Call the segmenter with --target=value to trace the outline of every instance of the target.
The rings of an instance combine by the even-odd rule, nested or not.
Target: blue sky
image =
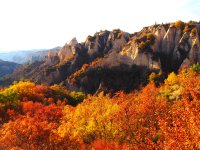
[[[173,22],[177,20],[187,21],[192,20],[200,21],[200,0],[127,0],[0,0],[0,51],[21,50],[51,48],[58,46],[62,46],[70,41],[73,37],[77,37],[79,42],[84,42],[88,34],[92,35],[97,31],[108,29],[109,30],[118,28],[131,33],[138,31],[144,26],[153,25],[155,22],[160,23]]]

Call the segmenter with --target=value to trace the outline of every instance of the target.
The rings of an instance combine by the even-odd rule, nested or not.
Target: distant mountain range
[[[79,44],[75,37],[70,43],[66,44],[56,52],[48,52],[47,57],[41,61],[36,61],[25,66],[20,67],[13,75],[5,80],[0,82],[1,85],[6,85],[10,84],[14,81],[25,80],[30,80],[36,83],[40,83],[49,85],[56,84],[60,84],[71,90],[80,91],[94,94],[102,91],[111,92],[122,90],[128,92],[148,82],[148,78],[151,72],[160,72],[165,75],[173,71],[176,72],[183,67],[187,67],[200,62],[200,23],[192,21],[185,23],[181,21],[165,24],[156,24],[151,26],[145,27],[140,31],[132,34],[117,29],[112,31],[101,31],[96,33],[92,36],[88,36],[85,42]]]
[[[49,50],[46,49],[38,49],[36,50],[23,50],[7,52],[0,52],[0,59],[5,60],[3,61],[7,61],[14,62],[20,64],[27,63],[29,62],[30,63],[37,60],[41,60],[45,58],[47,55]],[[58,52],[57,51],[62,47],[57,47],[50,49],[52,51]]]

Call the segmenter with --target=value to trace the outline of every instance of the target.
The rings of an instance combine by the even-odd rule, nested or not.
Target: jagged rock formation
[[[69,44],[66,43],[64,47],[61,49],[59,51],[58,55],[60,59],[60,61],[67,61],[73,58],[73,57],[76,53],[76,47],[78,44],[78,40],[77,42],[76,38],[73,38]]]
[[[46,58],[46,64],[53,65],[54,64],[58,64],[60,61],[60,59],[57,52],[52,52],[50,49]]]
[[[13,77],[9,81],[24,79],[28,79],[36,82],[50,85],[55,83],[63,85],[72,90],[81,91],[88,93],[93,93],[102,91],[106,91],[110,92],[122,89],[122,90],[129,91],[137,87],[141,84],[146,83],[148,75],[153,71],[168,73],[172,71],[177,71],[184,66],[189,66],[195,63],[200,63],[200,23],[194,22],[184,23],[178,20],[177,22],[168,24],[161,24],[145,27],[139,32],[132,34],[117,29],[112,31],[101,31],[96,33],[92,36],[88,36],[85,42],[79,43],[74,37],[69,44],[65,44],[59,51],[55,53],[49,52],[45,60],[26,66],[14,73]]]
[[[72,74],[81,68],[83,64],[87,64],[93,61],[97,58],[101,58],[110,53],[115,52],[119,52],[122,47],[122,45],[126,43],[129,39],[131,35],[127,33],[120,30],[113,30],[113,32],[107,31],[96,32],[94,36],[88,36],[84,43],[78,43],[76,39],[77,38],[73,38],[69,44],[67,44],[58,51],[58,53],[49,51],[47,56],[45,60],[41,61],[37,61],[33,63],[28,66],[24,66],[13,74],[13,76],[9,79],[8,83],[15,80],[17,81],[21,79],[28,79],[38,83],[42,83],[50,85],[53,84],[62,82],[66,79]]]
[[[195,63],[200,62],[200,45],[199,41],[200,27],[200,23],[195,22],[186,24],[180,21],[175,23],[163,25],[156,25],[144,28],[141,32],[137,33],[131,41],[129,41],[120,54],[129,56],[133,61],[134,64],[139,65],[147,66],[148,68],[152,68],[159,69],[166,72],[177,71],[181,65],[185,65],[189,66]],[[148,34],[154,35],[155,39],[153,43],[149,43],[148,38]],[[142,42],[144,42],[145,46],[141,47]],[[177,24],[181,24],[182,27],[178,27]],[[147,38],[147,40],[144,39]]]

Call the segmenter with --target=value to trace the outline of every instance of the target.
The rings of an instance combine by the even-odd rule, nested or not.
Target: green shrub
[[[73,91],[69,93],[69,97],[68,101],[69,99],[69,104],[73,106],[75,106],[80,103],[84,101],[83,100],[87,97],[86,96],[83,92],[77,92]]]
[[[136,39],[136,41],[138,44],[138,48],[139,48],[141,52],[152,52],[151,46],[155,43],[155,38],[153,34],[151,33],[147,34],[145,34],[142,38],[138,39]]]
[[[50,87],[53,91],[55,96],[56,95],[59,95],[61,99],[63,99],[68,95],[68,91],[63,87],[57,84],[55,84]]]
[[[191,66],[191,70],[192,70],[196,72],[200,73],[200,65],[198,64],[193,64],[195,65]]]

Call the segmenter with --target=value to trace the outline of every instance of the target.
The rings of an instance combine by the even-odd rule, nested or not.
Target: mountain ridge
[[[37,61],[29,66],[24,66],[13,74],[9,82],[27,79],[35,82],[49,85],[56,84],[61,84],[72,90],[81,91],[88,93],[94,93],[100,91],[112,91],[121,90],[116,87],[124,83],[120,79],[120,74],[128,80],[121,89],[123,90],[127,87],[131,87],[128,82],[129,80],[132,87],[137,88],[142,83],[148,82],[147,76],[152,72],[162,72],[167,74],[173,71],[176,72],[185,66],[189,66],[200,62],[200,23],[192,21],[185,23],[181,21],[176,22],[167,24],[158,24],[143,28],[142,30],[133,34],[121,31],[119,28],[112,31],[103,31],[97,32],[92,36],[88,36],[85,42],[79,43],[74,37],[69,44],[65,44],[57,53],[52,53],[50,50],[46,59],[42,61]],[[141,75],[138,79],[139,73]]]

